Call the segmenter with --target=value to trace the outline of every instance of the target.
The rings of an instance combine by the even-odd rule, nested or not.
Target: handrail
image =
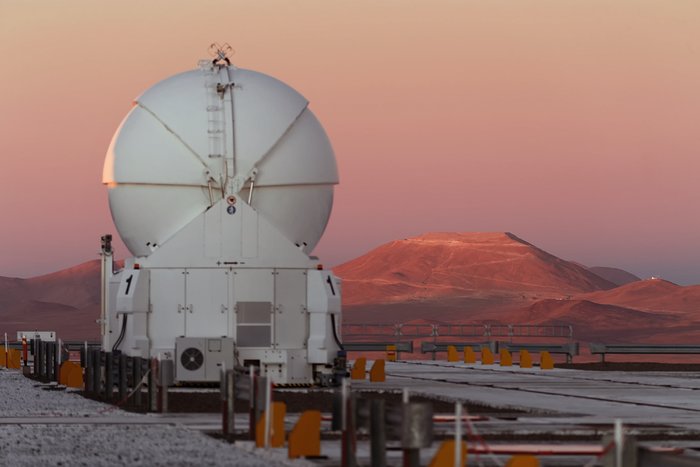
[[[616,344],[590,343],[589,347],[591,354],[597,354],[601,356],[601,362],[605,362],[605,355],[608,354],[700,354],[700,344]]]
[[[447,323],[440,324],[422,323],[344,323],[341,327],[342,337],[351,341],[356,337],[378,336],[387,337],[433,338],[436,342],[439,337],[464,337],[475,338],[482,337],[488,340],[492,337],[501,338],[507,338],[511,341],[515,338],[533,338],[542,337],[566,339],[573,343],[573,326],[568,324],[535,325],[531,324],[469,324]]]

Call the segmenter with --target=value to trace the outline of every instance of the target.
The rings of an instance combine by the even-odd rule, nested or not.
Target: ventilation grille
[[[194,347],[191,347],[184,350],[181,355],[180,360],[182,367],[190,371],[195,371],[199,369],[203,365],[204,361],[204,356],[202,352],[198,349]]]

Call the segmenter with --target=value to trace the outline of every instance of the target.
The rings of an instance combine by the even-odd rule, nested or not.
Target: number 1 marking
[[[132,276],[131,274],[127,280],[126,278],[127,287],[125,293],[125,295],[128,295],[130,290],[131,285],[133,277],[133,273]]]
[[[327,282],[329,285],[333,296],[335,296],[336,295],[332,281],[330,276],[327,277]]]

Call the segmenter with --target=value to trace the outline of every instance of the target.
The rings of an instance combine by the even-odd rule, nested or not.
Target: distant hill
[[[35,330],[51,330],[59,332],[61,337],[68,339],[99,338],[99,329],[96,321],[99,317],[100,295],[100,261],[95,260],[49,274],[28,279],[0,277],[0,320],[3,333],[8,331],[8,336],[14,338],[16,331]]]
[[[673,316],[666,314],[646,311],[608,304],[603,304],[581,299],[563,300],[556,300],[549,299],[536,302],[528,307],[501,317],[509,322],[535,324],[566,324],[574,326],[576,337],[579,339],[612,343],[625,340],[629,335],[634,335],[637,339],[642,336],[646,338],[658,332],[659,329],[677,324]]]
[[[641,280],[642,279],[627,271],[618,268],[597,266],[588,268],[588,270],[609,281],[618,286]]]
[[[643,280],[620,269],[605,267],[590,268],[558,258],[510,233],[432,233],[387,243],[354,260],[337,267],[335,271],[343,280],[344,322],[405,322],[420,319],[445,322],[477,323],[572,324],[578,339],[594,341],[696,342],[700,336],[700,286],[682,287],[663,280]]]
[[[563,260],[540,249],[510,233],[430,233],[421,236],[394,241],[383,245],[356,259],[334,268],[335,273],[343,279],[344,304],[385,303],[454,297],[488,298],[499,297],[559,297],[614,288],[615,284],[574,263]]]
[[[642,310],[665,312],[670,311],[692,313],[697,314],[700,320],[700,285],[690,286],[683,286],[661,279],[648,279],[630,283],[608,291],[601,291],[581,295],[576,298],[582,298],[600,303],[631,307]]]

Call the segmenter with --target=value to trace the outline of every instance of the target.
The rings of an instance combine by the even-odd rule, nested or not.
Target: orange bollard
[[[476,362],[476,355],[472,347],[470,346],[465,346],[464,349],[464,363],[471,364],[477,363]]]
[[[320,440],[321,412],[316,410],[309,410],[303,412],[293,429],[291,431],[288,438],[288,457],[293,458],[313,456],[320,456],[321,447]]]
[[[456,465],[455,458],[455,439],[449,439],[443,441],[429,465],[431,467],[453,467]],[[461,466],[466,466],[467,456],[467,444],[463,440],[461,443],[462,447],[461,462]]]
[[[385,361],[382,359],[375,361],[370,370],[370,382],[385,382]]]
[[[21,354],[20,350],[16,349],[10,349],[8,355],[7,368],[12,369],[21,369]]]
[[[77,364],[73,364],[73,365],[67,374],[65,383],[64,384],[68,387],[73,388],[82,389],[84,385],[83,378],[83,371],[81,367]]]
[[[545,351],[540,353],[540,368],[543,370],[549,370],[554,368],[554,362],[549,352]]]
[[[83,371],[79,364],[68,361],[64,361],[59,368],[59,383],[68,387],[75,388],[83,388]]]
[[[507,463],[505,467],[539,467],[540,463],[538,459],[534,456],[530,455],[516,455],[511,457]]]
[[[519,360],[519,364],[520,368],[532,368],[532,358],[530,353],[526,350],[522,350],[520,351]]]
[[[386,349],[386,359],[389,361],[397,361],[397,352],[396,345],[388,345]]]
[[[286,404],[283,402],[272,402],[271,407],[271,414],[269,440],[269,446],[274,448],[283,446],[285,441],[285,436],[284,419],[286,415]],[[265,413],[264,411],[256,427],[256,447],[264,447],[265,417]]]
[[[351,370],[351,379],[356,380],[364,380],[366,376],[366,358],[360,356],[355,362]]]
[[[482,346],[481,351],[481,360],[483,365],[493,365],[495,361],[495,358],[489,347],[485,346]]]
[[[455,362],[459,361],[459,358],[457,350],[455,346],[451,345],[450,344],[447,348],[447,358],[448,362]]]
[[[504,367],[511,366],[512,366],[512,356],[510,352],[506,349],[504,348],[500,350],[500,366]]]

